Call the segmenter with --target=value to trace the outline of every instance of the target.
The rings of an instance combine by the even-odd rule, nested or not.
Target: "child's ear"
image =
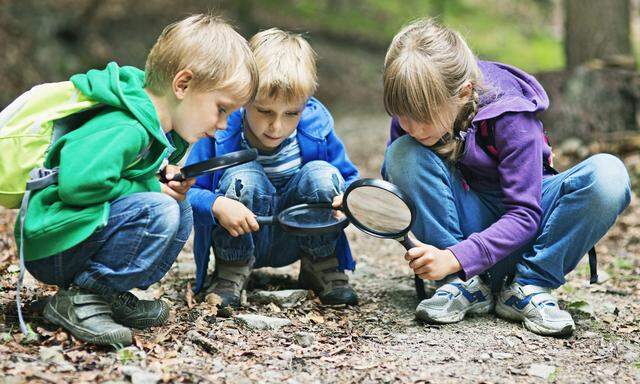
[[[174,77],[172,84],[172,90],[177,99],[181,100],[185,97],[187,90],[190,86],[194,76],[192,71],[188,69],[185,69],[178,72]]]

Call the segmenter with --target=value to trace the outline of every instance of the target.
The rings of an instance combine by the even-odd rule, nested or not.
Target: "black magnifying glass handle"
[[[404,246],[407,251],[417,246],[413,239],[412,240],[412,236],[411,232],[407,232],[403,237],[397,238],[396,239],[400,244]]]
[[[186,180],[185,176],[181,173],[176,173],[170,181],[177,181],[179,182],[184,181]]]
[[[256,221],[261,225],[272,225],[277,223],[276,217],[274,216],[256,216]]]
[[[425,289],[424,281],[417,275],[414,275],[414,279],[416,291],[417,296],[420,301],[425,300],[427,296]],[[411,237],[409,232],[401,238],[395,239],[398,241],[404,246],[407,251],[417,246]]]

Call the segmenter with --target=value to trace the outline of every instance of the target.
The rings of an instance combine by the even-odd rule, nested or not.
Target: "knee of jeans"
[[[588,159],[589,181],[588,187],[590,194],[590,205],[601,210],[613,209],[618,213],[630,204],[631,192],[629,175],[623,162],[615,156],[608,154],[597,154]]]
[[[193,227],[193,214],[191,206],[186,198],[185,200],[178,202],[180,210],[180,222],[178,230],[176,235],[176,239],[182,241],[186,241],[190,234]]]
[[[148,214],[150,224],[147,229],[159,235],[171,235],[176,233],[181,224],[182,218],[182,208],[178,202],[170,196],[163,193],[149,193],[144,199],[143,203]]]
[[[242,202],[243,204],[248,205],[252,203],[256,195],[265,194],[272,192],[273,187],[262,167],[256,162],[252,162],[234,168],[227,174],[223,176],[224,180],[222,188],[226,188],[225,192],[225,196]]]
[[[405,135],[394,141],[388,148],[385,154],[384,165],[387,177],[391,182],[399,184],[410,183],[414,181],[418,171],[445,175],[446,166],[444,162],[434,151],[420,143],[408,135]]]
[[[344,180],[338,169],[329,163],[324,161],[315,160],[307,163],[301,168],[301,177],[298,186],[300,195],[309,195],[308,202],[330,202],[333,198],[344,190]]]

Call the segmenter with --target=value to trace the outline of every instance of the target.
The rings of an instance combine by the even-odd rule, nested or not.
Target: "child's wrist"
[[[214,201],[211,207],[211,210],[214,217],[218,220],[219,220],[219,214],[221,206],[225,204],[224,199],[227,199],[223,196],[218,196]]]
[[[449,274],[457,273],[458,272],[462,270],[462,267],[460,263],[453,252],[449,249],[445,249],[445,252],[447,252],[449,257],[448,258],[450,262],[450,267]]]

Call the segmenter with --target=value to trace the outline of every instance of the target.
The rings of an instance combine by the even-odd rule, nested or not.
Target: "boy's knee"
[[[307,194],[304,192],[314,192],[312,195],[318,198],[318,202],[330,201],[335,196],[343,192],[344,188],[344,180],[338,169],[329,163],[324,161],[317,160],[306,163],[301,170],[302,173],[299,185],[302,194]]]
[[[262,167],[255,161],[229,169],[223,177],[222,187],[225,193],[225,196],[246,203],[253,200],[254,195],[268,193],[273,188],[267,176]]]
[[[142,203],[149,217],[149,229],[154,231],[157,234],[175,234],[180,226],[182,221],[182,214],[183,209],[177,201],[166,193],[145,193],[143,197]]]
[[[588,185],[591,205],[604,209],[608,207],[615,208],[620,212],[630,203],[631,192],[629,175],[623,162],[615,156],[608,154],[598,154],[587,159]]]

